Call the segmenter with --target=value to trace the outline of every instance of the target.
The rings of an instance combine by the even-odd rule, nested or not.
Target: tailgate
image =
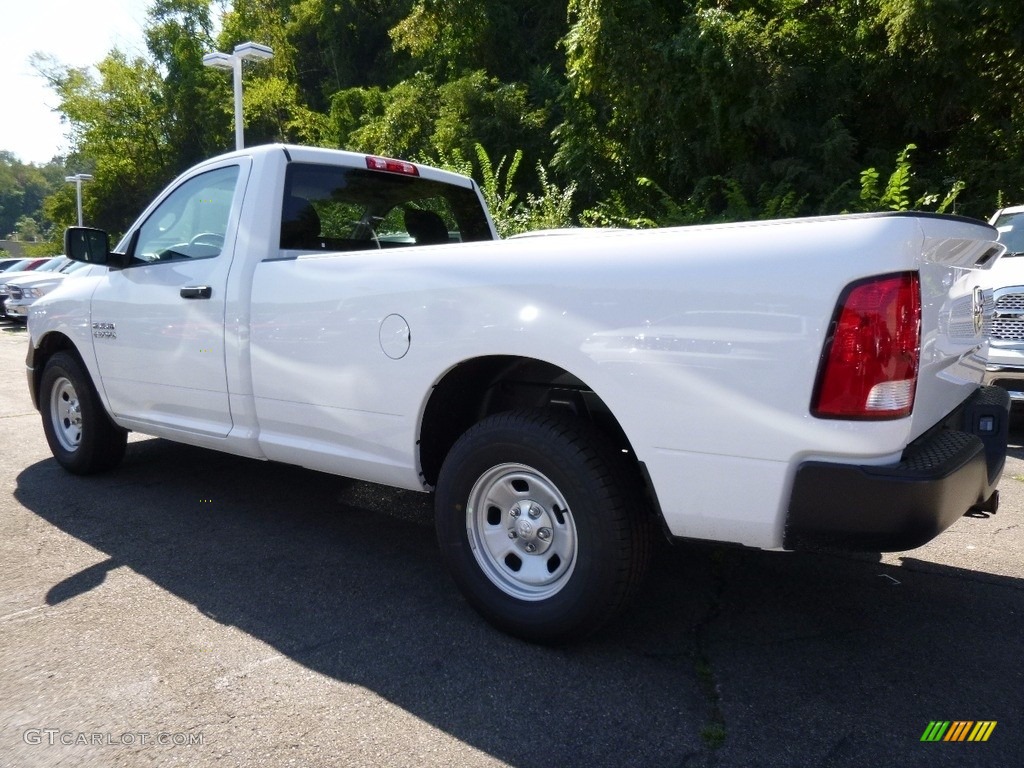
[[[996,241],[997,231],[986,223],[965,218],[920,214],[913,214],[921,232],[920,255],[918,265],[922,295],[922,343],[918,383],[913,413],[912,438],[921,435],[967,399],[981,382],[984,369],[976,354],[985,342],[984,332],[994,309],[992,291],[982,287],[984,272],[992,267],[1005,248]]]

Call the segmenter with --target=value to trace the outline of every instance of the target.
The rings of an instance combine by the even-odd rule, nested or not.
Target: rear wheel
[[[498,414],[481,421],[458,440],[442,467],[437,490],[437,532],[444,560],[468,601],[493,624],[516,636],[535,641],[565,641],[590,634],[622,610],[637,589],[649,559],[652,530],[640,490],[623,458],[590,423],[551,412],[530,410]]]
[[[68,471],[78,474],[90,474],[112,468],[120,462],[126,449],[127,433],[112,422],[103,407],[89,377],[79,360],[70,354],[62,352],[53,355],[45,365],[41,381],[39,401],[45,436],[55,458]]]

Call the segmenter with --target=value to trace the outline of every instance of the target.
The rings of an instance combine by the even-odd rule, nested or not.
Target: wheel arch
[[[423,481],[430,486],[435,486],[444,460],[459,437],[484,418],[498,412],[522,408],[563,409],[594,424],[612,444],[626,455],[648,497],[652,509],[661,517],[656,497],[647,472],[638,460],[626,433],[608,406],[588,384],[562,367],[534,358],[496,354],[467,360],[450,369],[435,385],[425,406],[419,430],[418,445],[420,469]]]
[[[48,361],[53,355],[59,352],[66,352],[74,355],[88,372],[88,366],[74,343],[69,337],[62,333],[55,331],[44,335],[36,345],[29,343],[26,364],[29,377],[30,393],[34,406],[38,411],[40,407],[40,389],[43,372]]]

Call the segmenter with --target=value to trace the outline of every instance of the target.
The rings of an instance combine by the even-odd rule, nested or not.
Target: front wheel
[[[623,458],[590,423],[548,411],[515,411],[487,417],[458,440],[442,467],[437,489],[436,526],[443,559],[469,602],[495,626],[524,639],[545,642],[571,640],[592,633],[623,609],[638,587],[650,556],[651,524],[640,489]]]
[[[106,413],[88,375],[79,360],[66,352],[54,354],[45,365],[41,380],[39,401],[45,436],[55,458],[66,470],[76,474],[91,474],[112,468],[120,462],[125,452],[127,437],[126,431],[114,424]]]

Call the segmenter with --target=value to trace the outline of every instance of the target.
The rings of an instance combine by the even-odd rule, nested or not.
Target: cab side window
[[[239,172],[238,166],[229,166],[204,173],[187,180],[162,201],[140,228],[132,253],[135,259],[146,263],[172,260],[212,258],[219,255],[223,247]]]

